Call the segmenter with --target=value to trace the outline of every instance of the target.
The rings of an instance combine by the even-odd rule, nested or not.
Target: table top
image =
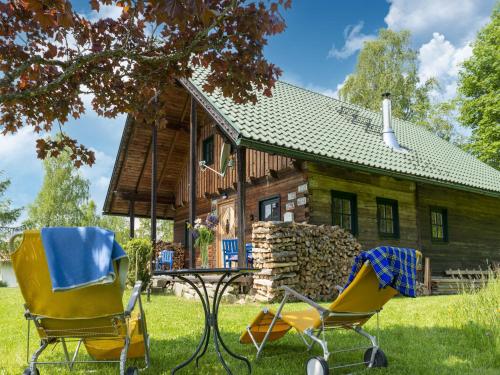
[[[251,268],[197,268],[195,269],[185,269],[169,270],[153,271],[153,275],[157,275],[159,276],[163,275],[172,276],[178,275],[199,274],[229,274],[244,273],[257,272],[261,269]]]

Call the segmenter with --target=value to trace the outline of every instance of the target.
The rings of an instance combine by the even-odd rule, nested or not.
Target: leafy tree
[[[427,113],[431,106],[429,95],[430,90],[436,87],[436,81],[431,79],[421,83],[418,77],[417,60],[417,52],[410,47],[410,35],[409,31],[396,32],[388,29],[381,29],[377,39],[370,41],[366,41],[358,57],[355,72],[348,77],[344,85],[339,92],[340,98],[375,111],[380,111],[381,103],[381,95],[386,92],[391,92],[393,115],[398,118],[421,123],[425,122]]]
[[[52,157],[45,159],[43,163],[45,173],[42,186],[33,204],[28,206],[28,218],[27,225],[31,227],[54,226],[78,226],[86,222],[89,208],[89,181],[83,178],[74,168],[69,151],[63,151],[58,158]]]
[[[415,122],[423,126],[443,139],[461,148],[466,149],[469,139],[461,131],[457,119],[458,104],[456,99],[452,99],[448,101],[437,102],[430,105],[425,118]]]
[[[110,216],[106,215],[99,218],[99,222],[98,226],[102,228],[110,230],[114,232],[116,240],[122,245],[125,245],[129,240],[129,227],[128,221],[125,217],[119,216]]]
[[[2,173],[0,170],[0,226],[6,226],[16,221],[19,217],[23,208],[11,208],[12,200],[5,198],[3,198],[7,190],[11,183],[10,179],[6,178],[7,179],[1,179]]]
[[[82,208],[82,220],[79,224],[79,226],[99,226],[100,224],[101,219],[97,213],[96,210],[96,205],[94,201],[90,200],[88,203],[83,205]]]
[[[9,228],[5,228],[16,221],[20,216],[22,208],[11,208],[12,201],[4,196],[11,183],[11,181],[7,178],[1,179],[3,173],[0,170],[0,252],[4,252],[7,251],[7,242],[8,236],[11,232],[11,230],[6,230]]]
[[[157,220],[157,239],[167,242],[173,242],[173,221],[169,220]],[[151,230],[151,220],[144,218],[139,219],[139,224],[135,231],[135,236],[138,238],[149,238]]]
[[[118,5],[123,9],[117,21],[109,18],[96,20],[73,9],[70,0],[30,1],[8,0],[0,3],[0,125],[4,134],[14,133],[24,126],[31,126],[36,131],[50,131],[54,124],[65,124],[70,117],[78,118],[85,110],[81,94],[93,94],[92,107],[100,116],[113,117],[120,113],[129,113],[145,126],[165,118],[166,104],[165,88],[176,84],[177,80],[191,77],[194,68],[201,67],[209,68],[204,89],[211,92],[219,88],[223,95],[237,102],[256,102],[256,89],[269,96],[281,69],[265,60],[263,50],[269,37],[284,30],[285,23],[280,11],[291,6],[291,0],[280,0],[259,2],[243,0],[90,0],[92,10],[98,10],[101,5]],[[70,148],[75,166],[94,163],[94,153],[73,139],[67,136],[54,140],[38,139],[37,150],[39,158],[55,156],[65,148]],[[145,106],[155,104],[154,110],[144,110]]]
[[[459,121],[464,125],[472,129],[471,143],[467,148],[480,159],[494,167],[500,170],[500,39],[500,3],[497,4],[491,17],[491,22],[480,31],[473,46],[473,53],[470,59],[466,60],[459,75],[459,92],[462,96]]]
[[[151,260],[152,250],[152,245],[149,240],[142,238],[133,238],[123,247],[129,258],[128,281],[130,285],[134,285],[136,280],[140,280],[144,282],[144,287],[147,285],[150,279],[150,274],[148,269],[149,261]]]

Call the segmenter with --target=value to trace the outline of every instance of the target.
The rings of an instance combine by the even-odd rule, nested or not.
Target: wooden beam
[[[147,192],[120,191],[114,191],[114,195],[124,200],[138,202],[151,202],[151,193]],[[162,204],[175,204],[175,195],[157,195],[156,199],[157,203]]]
[[[303,171],[303,164],[302,160],[298,160],[296,159],[292,161],[292,164],[294,168],[298,171]]]
[[[184,122],[185,116],[187,113],[188,106],[191,97],[189,93],[188,94],[185,101],[182,112],[180,120],[182,122]]]
[[[247,266],[246,257],[245,226],[245,215],[246,193],[245,189],[246,175],[246,148],[241,146],[236,149],[237,157],[237,175],[238,183],[237,187],[238,201],[238,268],[243,268]]]
[[[129,216],[130,224],[129,222],[130,227],[129,234],[129,238],[131,238],[131,239],[135,237],[135,202],[134,200],[130,200],[129,203]]]
[[[197,179],[198,162],[197,157],[197,117],[196,100],[191,96],[190,132],[190,151],[189,174],[189,222],[192,227],[196,219],[196,215]],[[190,232],[188,239],[190,258],[190,268],[195,268],[196,263],[194,243],[194,239]]]
[[[168,165],[174,150],[179,132],[177,131],[176,131],[171,145],[170,146],[167,156],[166,160],[164,161],[158,184],[158,188],[160,188],[163,182],[164,176]]]
[[[422,246],[422,237],[420,221],[421,218],[420,213],[420,206],[419,187],[419,183],[415,183],[415,190],[414,195],[415,199],[416,215],[416,224],[417,244],[418,250],[423,251]]]
[[[250,179],[250,183],[253,185],[259,184],[258,183],[258,181],[259,179],[253,176],[250,176],[249,179]]]
[[[151,214],[151,241],[153,245],[156,244],[156,240],[157,208],[157,163],[158,158],[157,149],[157,123],[155,122],[152,129],[152,145],[151,152],[152,156],[151,177],[151,202],[150,206]]]
[[[148,145],[147,152],[146,152],[144,160],[141,167],[141,171],[138,179],[135,186],[135,191],[138,191],[139,186],[143,176],[147,162],[148,159],[151,151],[152,141],[152,136],[151,138]]]
[[[277,171],[273,169],[269,169],[267,174],[271,177],[275,179],[276,179],[280,178],[278,177],[278,173]]]
[[[167,129],[177,131],[182,131],[188,133],[189,131],[188,127],[182,123],[172,122],[168,121],[166,124],[160,127],[160,130]]]
[[[430,259],[429,257],[425,257],[424,264],[424,285],[427,289],[429,293],[430,294],[431,294],[432,288],[432,276]]]

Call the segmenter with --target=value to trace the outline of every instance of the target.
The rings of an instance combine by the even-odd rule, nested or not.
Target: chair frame
[[[232,238],[230,239],[222,239],[221,242],[222,252],[223,258],[224,268],[232,268],[232,262],[238,262],[238,238]],[[249,263],[253,266],[253,255],[252,253],[253,249],[251,243],[246,243],[245,248],[246,266],[249,267]],[[232,243],[236,245],[235,249],[230,252],[226,252],[224,245],[226,243]],[[231,259],[231,257],[236,257],[236,259]]]
[[[163,265],[169,265],[169,270],[173,270],[174,257],[175,253],[174,250],[164,249],[165,250],[161,250],[160,254],[157,258],[156,265],[156,271],[162,270]],[[164,257],[165,251],[168,255]],[[163,258],[171,258],[167,260]]]
[[[329,357],[334,353],[362,350],[372,349],[370,361],[355,362],[329,367],[331,369],[361,365],[365,364],[370,368],[374,365],[376,353],[379,349],[378,339],[379,331],[379,312],[382,310],[367,312],[333,312],[287,286],[284,286],[279,289],[284,290],[284,296],[266,333],[260,345],[251,333],[251,325],[247,325],[247,331],[253,343],[257,350],[256,359],[260,357],[276,322],[281,318],[281,313],[288,299],[293,297],[300,301],[308,304],[313,308],[317,310],[320,315],[321,323],[319,328],[308,328],[304,332],[296,331],[300,334],[309,352],[317,344],[322,348],[324,361],[328,361]],[[329,352],[327,341],[325,335],[325,331],[331,329],[351,329],[358,334],[369,340],[371,345],[351,348],[343,348]],[[363,330],[359,322],[360,319],[370,319],[373,315],[377,315],[377,336],[372,335]],[[352,317],[355,321],[351,322],[333,323],[327,319],[332,317]],[[269,311],[266,307],[263,312],[267,313]]]
[[[37,365],[67,365],[71,371],[76,363],[120,363],[120,375],[125,375],[127,356],[131,338],[128,328],[128,322],[135,307],[138,303],[140,314],[140,327],[143,333],[145,349],[145,368],[148,368],[150,363],[150,343],[147,331],[146,319],[141,298],[142,281],[137,281],[134,287],[126,309],[123,313],[113,315],[109,317],[110,321],[115,319],[124,323],[127,328],[124,336],[116,332],[116,335],[104,334],[98,337],[98,339],[114,339],[123,337],[124,341],[124,345],[119,360],[77,360],[79,350],[85,338],[97,339],[96,337],[82,334],[58,334],[52,334],[43,327],[43,319],[48,317],[32,314],[25,305],[25,317],[27,321],[27,360],[31,374],[36,374],[36,369]],[[65,360],[61,361],[39,361],[38,358],[49,345],[55,345],[60,342],[62,344]],[[43,333],[47,336],[42,338],[38,349],[30,356],[30,338],[31,322],[33,322],[36,328]],[[70,341],[78,341],[76,348],[71,358],[70,357],[66,343]]]

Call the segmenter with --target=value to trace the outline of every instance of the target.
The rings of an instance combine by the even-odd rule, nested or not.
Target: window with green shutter
[[[398,202],[395,200],[383,198],[376,198],[377,208],[377,218],[378,232],[380,237],[385,238],[399,238],[399,223]]]
[[[203,143],[202,147],[203,155],[203,159],[201,160],[204,160],[206,165],[212,165],[214,162],[214,136],[212,135],[204,140]]]
[[[332,191],[332,225],[337,225],[349,231],[354,235],[357,235],[358,231],[357,208],[357,199],[356,194],[349,193],[340,191]]]
[[[281,221],[280,204],[280,196],[275,196],[275,197],[263,199],[264,200],[259,201],[259,221]]]
[[[431,238],[433,241],[444,242],[448,242],[448,232],[447,213],[447,209],[440,207],[430,207],[431,233]]]

